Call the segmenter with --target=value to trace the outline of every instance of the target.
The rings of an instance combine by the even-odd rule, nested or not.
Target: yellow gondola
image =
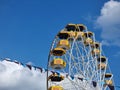
[[[105,63],[101,63],[99,64],[98,65],[98,69],[105,70],[105,69],[107,65]]]
[[[89,45],[93,44],[93,40],[90,38],[86,38],[84,42],[85,45],[88,45],[91,44]]]
[[[90,47],[95,48],[100,48],[100,43],[96,42],[92,42],[94,43],[90,45],[92,46]]]
[[[61,87],[63,86],[52,86],[47,90],[65,90]]]
[[[77,33],[73,31],[70,31],[68,32],[70,36],[68,39],[70,41],[74,41],[72,40],[76,39]]]
[[[100,50],[95,48],[92,50],[92,55],[99,55],[100,54]]]
[[[82,24],[76,24],[77,28],[77,31],[83,31],[87,28]]]
[[[62,48],[55,48],[51,51],[51,55],[52,54],[55,56],[61,56],[65,54],[67,52]]]
[[[97,59],[99,62],[106,62],[106,57],[104,56],[102,56]]]
[[[84,35],[84,43],[87,47],[90,43],[90,45],[93,44],[93,38],[92,40],[93,33],[91,32],[85,32]]]
[[[113,85],[113,81],[111,80],[105,80],[105,85]]]
[[[75,32],[77,33],[76,36],[76,40],[81,40],[84,36],[84,32],[80,31],[81,32]]]
[[[68,31],[70,36],[69,40],[72,41],[73,41],[73,39],[81,40],[81,36],[82,38],[84,36],[84,32],[82,32],[85,28],[86,27],[82,24],[69,24],[65,27],[66,31]]]
[[[60,82],[60,81],[64,80],[64,76],[60,75],[56,74],[58,73],[55,73],[51,74],[48,78],[48,80],[50,80],[54,82]]]
[[[110,73],[106,73],[105,76],[105,78],[111,78],[112,76],[112,74]]]
[[[93,32],[87,31],[89,32],[85,32],[85,38],[90,37],[94,36],[93,35]]]
[[[50,64],[50,66],[54,69],[62,69],[66,67],[66,63],[63,59],[59,58],[57,58],[53,60]]]
[[[65,27],[66,31],[76,31],[77,27],[76,28],[76,24],[69,24]]]
[[[68,34],[69,32],[70,38],[75,38],[77,35],[77,33],[73,31],[69,31]]]
[[[68,40],[60,40],[57,45],[57,47],[65,49],[65,50],[70,48],[70,45]]]
[[[71,36],[70,35],[68,31],[63,31],[59,32],[57,36],[61,39],[67,39]]]

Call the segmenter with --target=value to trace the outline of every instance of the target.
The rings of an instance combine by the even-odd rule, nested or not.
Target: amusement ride
[[[95,39],[95,35],[93,32],[89,31],[85,25],[81,24],[75,24],[69,23],[71,24],[67,24],[63,29],[58,32],[53,41],[51,46],[50,51],[48,58],[47,73],[47,90],[115,90],[114,87],[113,75],[111,72],[108,62],[109,61],[107,57],[105,55],[102,48],[102,44]]]

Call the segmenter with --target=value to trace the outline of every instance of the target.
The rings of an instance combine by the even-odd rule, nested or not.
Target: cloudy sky
[[[9,62],[4,60],[0,62],[0,90],[46,90],[46,76],[45,78],[46,73],[42,71],[42,74],[41,71],[39,69],[35,70],[37,69],[33,68],[30,70],[29,68],[22,65],[17,64],[13,62]]]
[[[90,1],[84,0],[51,0],[53,1],[41,0],[0,0],[0,42],[1,40],[0,47],[0,58],[10,58],[13,60],[17,60],[23,63],[30,63],[33,65],[39,66],[45,68],[46,68],[48,55],[51,44],[54,37],[57,33],[59,31],[68,23],[81,23],[85,24],[88,28],[89,30],[93,31],[96,35],[96,39],[101,42],[102,42],[105,55],[108,57],[110,66],[112,71],[114,75],[115,83],[116,85],[120,85],[120,72],[119,68],[120,60],[119,61],[120,55],[120,20],[120,1],[118,0],[94,0]],[[43,88],[40,90],[44,90],[45,87],[41,87],[41,83],[45,83],[43,79],[45,78],[44,76],[37,72],[33,70],[32,72],[27,69],[22,67],[22,66],[19,67],[15,65],[11,65],[12,63],[7,64],[4,62],[0,62],[0,90],[28,90],[26,89],[32,90],[36,90],[40,88]],[[27,75],[28,77],[25,76]],[[31,89],[28,88],[30,87]]]

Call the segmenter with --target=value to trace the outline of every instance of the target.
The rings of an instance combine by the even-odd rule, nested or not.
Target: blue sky
[[[8,57],[12,59],[13,60],[17,60],[24,63],[31,62],[35,65],[40,66],[44,68],[46,68],[48,55],[52,41],[54,37],[61,29],[65,27],[66,24],[71,23],[81,23],[85,24],[88,28],[89,30],[93,31],[96,35],[96,39],[99,41],[103,42],[103,48],[104,52],[109,59],[109,64],[110,62],[111,69],[115,77],[115,81],[116,85],[120,85],[120,72],[119,67],[120,59],[119,61],[120,55],[120,39],[119,41],[120,35],[120,31],[118,31],[120,23],[117,18],[114,19],[114,14],[113,15],[106,18],[106,11],[104,10],[108,10],[108,13],[112,8],[108,6],[111,5],[114,7],[119,7],[120,4],[116,4],[120,2],[118,1],[114,1],[110,3],[107,2],[111,2],[108,0],[91,0],[93,1],[87,0],[0,0],[0,58],[4,58]],[[117,11],[117,8],[115,13],[119,12],[118,13],[119,16],[115,16],[116,18],[120,16],[120,11]],[[114,28],[110,28],[111,25],[117,28],[113,32]],[[109,21],[111,17],[113,17],[110,22]],[[110,15],[113,12],[111,11]],[[112,23],[108,23],[111,22],[115,21]],[[107,3],[108,5],[104,5]],[[117,2],[114,4],[112,3]],[[103,21],[106,20],[105,22]]]

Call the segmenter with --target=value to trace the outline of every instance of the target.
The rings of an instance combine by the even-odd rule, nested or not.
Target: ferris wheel
[[[104,54],[103,52],[101,43],[95,40],[95,34],[92,32],[87,30],[87,27],[82,24],[69,24],[65,26],[65,28],[60,31],[55,37],[52,44],[49,55],[48,59],[47,74],[47,90],[114,90],[113,75],[108,64],[108,59]]]

